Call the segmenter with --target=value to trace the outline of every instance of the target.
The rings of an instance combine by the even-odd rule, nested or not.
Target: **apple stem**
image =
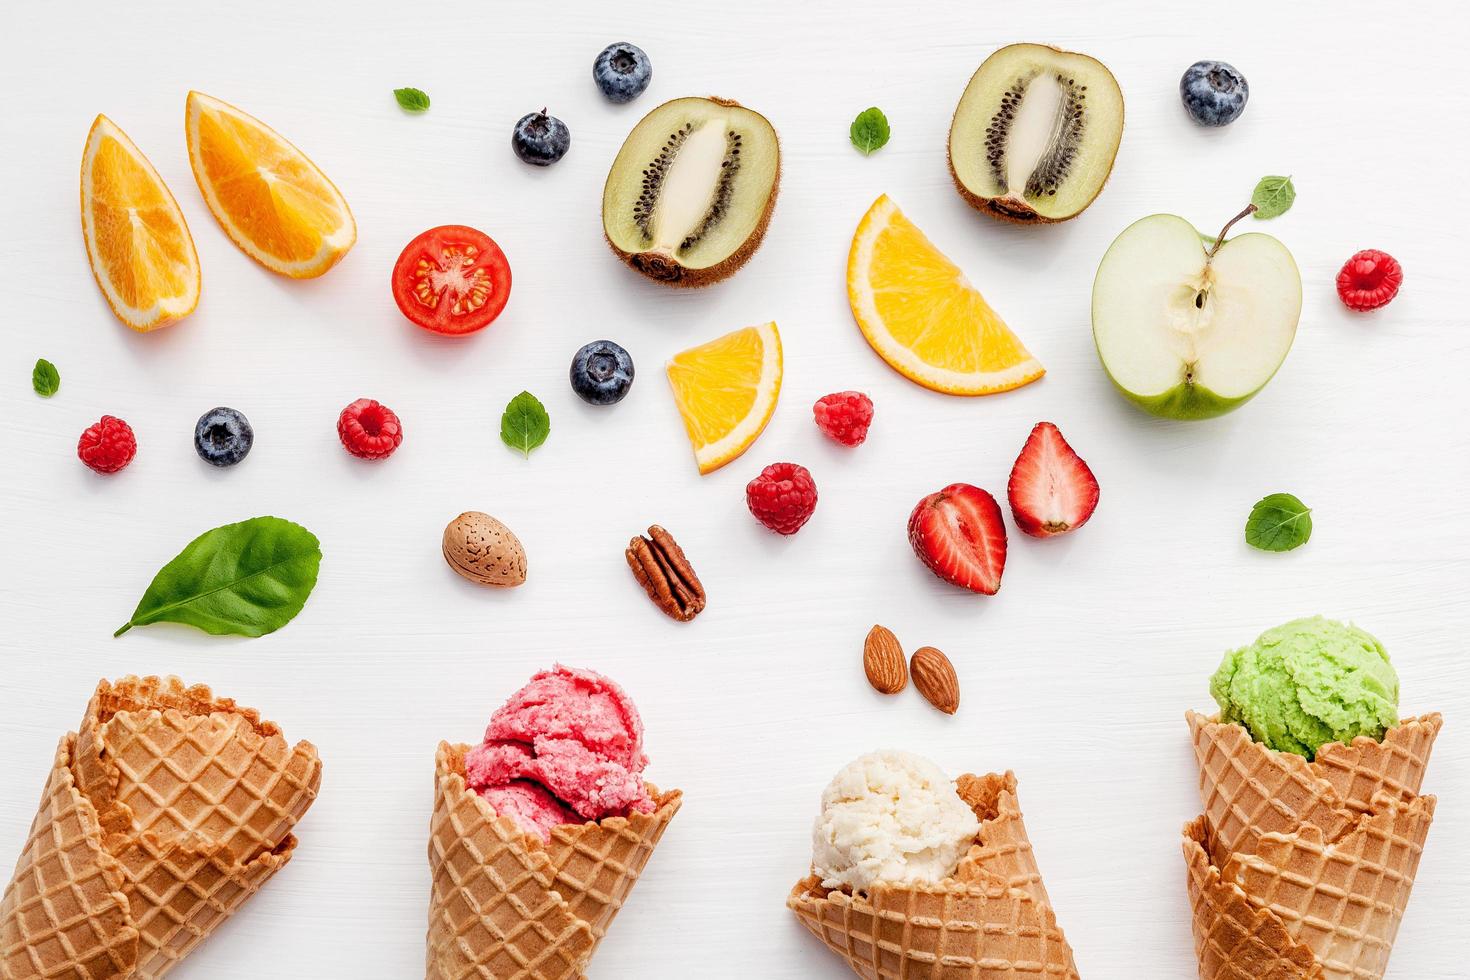
[[[1253,202],[1226,223],[1209,252],[1209,258],[1213,257],[1225,240],[1225,236],[1235,224],[1258,209]]]

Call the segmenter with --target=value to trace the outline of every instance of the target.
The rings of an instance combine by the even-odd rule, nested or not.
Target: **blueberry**
[[[595,405],[612,405],[623,399],[634,380],[634,366],[630,355],[622,346],[608,340],[590,342],[578,350],[570,365],[570,381],[574,392],[587,403]]]
[[[607,99],[615,103],[626,103],[638,97],[648,86],[652,73],[651,61],[642,49],[628,42],[620,42],[609,45],[595,59],[593,69],[593,79]]]
[[[548,115],[545,109],[524,116],[516,123],[512,137],[512,149],[523,162],[538,166],[548,166],[563,158],[570,146],[570,133],[568,128],[559,118]]]
[[[207,412],[197,421],[195,432],[195,446],[200,458],[217,467],[233,466],[245,458],[253,444],[253,429],[244,415],[232,408],[216,407]]]
[[[1216,127],[1227,125],[1240,116],[1244,109],[1249,95],[1249,86],[1244,76],[1231,65],[1220,61],[1202,60],[1190,66],[1181,78],[1180,93],[1184,106],[1194,120],[1201,125]]]

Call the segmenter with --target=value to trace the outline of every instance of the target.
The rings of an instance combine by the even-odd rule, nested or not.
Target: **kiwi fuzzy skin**
[[[729,278],[748,261],[763,241],[779,195],[781,172],[780,146],[778,133],[776,139],[776,168],[771,191],[765,208],[754,228],[742,245],[721,262],[703,269],[690,269],[662,256],[655,256],[647,252],[627,252],[618,247],[604,231],[604,238],[612,252],[629,267],[651,280],[670,287],[684,289],[705,287]],[[706,96],[707,100],[727,107],[744,108],[738,101],[716,96]]]
[[[1092,197],[1073,213],[1055,218],[1042,215],[1022,202],[1004,198],[989,198],[976,194],[963,184],[954,166],[952,133],[963,101],[963,96],[952,115],[951,126],[946,137],[946,159],[951,178],[960,196],[973,208],[993,218],[1013,224],[1026,225],[1054,224],[1070,220],[1081,214],[1095,201],[1107,184],[1116,161],[1116,150],[1109,164],[1108,173],[1099,184]],[[1116,84],[1116,80],[1106,65],[1091,56],[1050,45],[1044,46],[1060,54],[1078,55],[1096,63]],[[1122,131],[1126,128],[1126,103],[1121,110],[1119,142],[1121,146]],[[984,67],[984,62],[971,77],[971,83]]]

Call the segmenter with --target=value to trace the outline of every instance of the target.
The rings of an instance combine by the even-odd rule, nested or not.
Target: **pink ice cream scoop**
[[[558,666],[539,673],[492,715],[483,743],[466,753],[466,782],[502,814],[510,816],[526,831],[547,839],[554,825],[655,810],[642,775],[648,760],[643,751],[641,718],[629,698],[619,685],[595,672]]]
[[[510,817],[524,832],[537,834],[545,841],[549,841],[552,828],[563,824],[579,822],[579,818],[542,787],[534,783],[523,781],[511,781],[502,786],[480,788],[478,792],[499,815]]]

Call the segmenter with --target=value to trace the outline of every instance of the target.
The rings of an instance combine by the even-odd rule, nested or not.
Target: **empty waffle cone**
[[[99,684],[78,732],[61,739],[30,836],[0,906],[0,979],[86,977],[95,980],[153,980],[163,977],[287,862],[297,842],[290,830],[316,797],[322,766],[310,742],[290,746],[272,723],[201,686],[186,688],[177,678],[131,678]]]
[[[1200,766],[1203,815],[1185,827],[1183,842],[1201,980],[1311,979],[1322,980],[1381,980],[1409,898],[1435,807],[1435,798],[1418,796],[1432,746],[1443,721],[1438,713],[1408,720],[1386,733],[1382,744],[1366,738],[1323,746],[1313,762],[1257,744],[1241,726],[1218,723],[1190,712],[1189,721]]]
[[[432,883],[427,945],[427,980],[555,980],[580,978],[598,943],[627,898],[682,800],[679,790],[661,793],[651,786],[656,812],[555,827],[549,844],[521,832],[511,818],[501,816],[465,783],[464,759],[468,746],[441,743],[437,752],[435,801],[428,849]]]
[[[956,781],[956,789],[981,820],[981,831],[953,877],[933,885],[879,885],[864,893],[825,889],[815,874],[797,883],[786,901],[804,926],[847,962],[858,975],[871,980],[908,980],[941,976],[948,980],[1075,980],[1078,976],[1071,950],[1058,924],[1045,891],[1016,797],[1016,779],[1011,773],[978,777],[966,774]]]

